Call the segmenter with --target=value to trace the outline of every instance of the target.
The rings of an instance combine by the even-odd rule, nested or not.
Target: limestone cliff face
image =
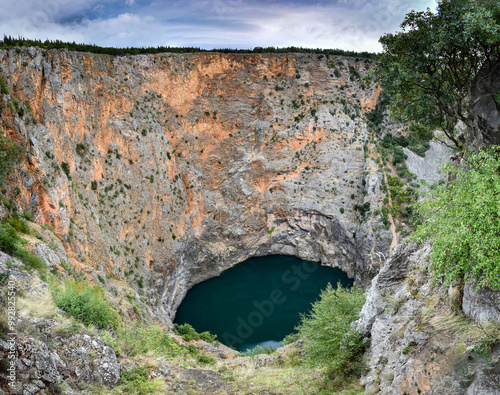
[[[107,288],[134,287],[159,318],[170,320],[188,288],[254,255],[289,254],[343,269],[363,286],[378,272],[377,253],[387,254],[393,236],[369,214],[363,221],[353,207],[370,202],[372,211],[379,206],[381,176],[375,163],[365,157],[363,144],[369,139],[361,114],[375,106],[379,91],[374,87],[362,87],[351,71],[363,74],[370,65],[357,59],[300,54],[248,55],[207,53],[197,54],[169,54],[121,57],[27,48],[0,52],[0,75],[7,83],[11,93],[2,96],[3,103],[16,102],[27,111],[23,114],[7,104],[2,119],[3,130],[26,149],[28,159],[14,181],[20,190],[15,202],[21,209],[34,211],[38,222],[53,228],[64,241],[69,259],[79,268],[92,267],[106,276]]]

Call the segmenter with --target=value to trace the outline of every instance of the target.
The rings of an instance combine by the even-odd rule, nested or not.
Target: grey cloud
[[[197,46],[208,48],[226,47],[251,48],[255,46],[294,46],[336,48],[376,51],[381,50],[377,40],[381,34],[397,29],[405,14],[413,8],[422,10],[429,6],[435,6],[435,0],[344,0],[311,2],[302,0],[189,0],[160,1],[140,0],[48,0],[41,2],[33,0],[21,0],[16,3],[0,0],[4,11],[0,17],[0,21],[4,34],[17,35],[43,39],[58,39],[112,46],[149,46],[164,45]]]

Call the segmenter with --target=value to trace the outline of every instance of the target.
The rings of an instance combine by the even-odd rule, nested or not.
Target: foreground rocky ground
[[[10,273],[9,284],[15,287],[17,295],[16,302],[15,331],[7,336],[4,332],[0,341],[0,362],[3,368],[0,374],[0,393],[11,394],[112,394],[128,393],[135,394],[298,394],[320,393],[324,385],[321,373],[303,366],[301,341],[280,349],[269,355],[265,354],[248,357],[218,343],[212,344],[202,340],[187,342],[170,331],[167,335],[174,346],[168,349],[158,347],[142,348],[140,352],[134,349],[137,344],[126,344],[111,330],[101,330],[81,324],[56,307],[50,292],[50,286],[33,273],[27,273],[19,261],[0,252],[0,274]],[[152,337],[160,335],[151,323],[137,322],[125,328],[128,332],[151,332],[134,338],[137,343],[158,342]],[[13,363],[15,380],[11,380],[8,361]],[[360,393],[361,387],[353,383],[351,393]]]
[[[479,294],[466,285],[464,296],[459,288],[446,289],[432,282],[422,267],[430,250],[429,246],[418,247],[412,244],[400,244],[373,281],[359,323],[366,338],[365,370],[360,383],[354,382],[342,389],[342,380],[326,380],[321,371],[306,366],[301,340],[271,353],[248,357],[217,343],[212,344],[202,340],[187,342],[171,331],[162,332],[161,327],[151,322],[139,321],[123,325],[126,335],[83,325],[55,306],[51,292],[53,286],[40,279],[36,272],[27,272],[25,266],[14,258],[0,252],[0,276],[9,273],[8,282],[2,285],[7,294],[7,283],[16,289],[14,335],[3,333],[0,343],[1,373],[1,393],[46,394],[60,393],[67,394],[121,393],[142,394],[352,394],[497,394],[500,387],[500,324],[497,313],[499,294],[485,291]],[[11,387],[8,372],[10,355],[15,355],[15,386]],[[473,315],[477,322],[464,315],[462,304],[469,315]],[[166,339],[163,343],[158,343],[158,337]],[[52,273],[48,283],[55,281]]]

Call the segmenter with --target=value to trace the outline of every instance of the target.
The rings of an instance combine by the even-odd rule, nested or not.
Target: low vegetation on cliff
[[[483,151],[469,156],[463,167],[448,165],[444,168],[451,180],[432,189],[429,194],[419,207],[419,212],[424,220],[413,236],[420,240],[432,239],[433,248],[428,265],[438,278],[444,278],[446,284],[454,284],[465,280],[476,280],[478,288],[489,287],[496,289],[500,288],[500,173],[500,148],[497,146],[488,151]]]
[[[359,376],[362,366],[362,357],[364,349],[363,338],[353,323],[358,317],[365,300],[363,291],[355,287],[348,289],[342,288],[340,282],[335,289],[330,284],[322,292],[318,301],[313,304],[311,312],[303,316],[298,329],[299,336],[304,338],[305,351],[308,363],[313,366],[325,369],[330,379],[342,383],[348,381],[352,377]]]
[[[21,149],[15,142],[8,138],[3,135],[3,131],[0,126],[0,187],[3,183],[5,178],[11,173],[13,169],[15,164],[20,160],[21,156]],[[0,83],[6,84],[1,78]],[[1,85],[3,94],[3,85]]]

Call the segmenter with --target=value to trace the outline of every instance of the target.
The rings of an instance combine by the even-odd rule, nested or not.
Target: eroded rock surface
[[[412,244],[400,244],[375,278],[367,295],[367,302],[363,308],[361,318],[358,322],[363,333],[371,338],[370,345],[366,354],[368,371],[362,378],[362,384],[366,386],[366,394],[431,394],[440,395],[479,394],[490,395],[499,394],[500,382],[500,347],[496,346],[489,352],[482,352],[476,348],[478,338],[487,339],[487,332],[457,310],[454,300],[457,294],[454,289],[449,292],[447,288],[436,285],[423,270],[430,251],[430,245],[425,245],[419,248]]]
[[[28,161],[18,175],[20,191],[15,202],[19,209],[34,211],[37,221],[52,228],[65,242],[67,258],[76,268],[92,267],[98,271],[108,290],[120,290],[124,281],[142,296],[151,314],[168,323],[189,288],[250,257],[271,254],[289,254],[343,269],[362,286],[368,284],[379,268],[378,252],[386,255],[393,237],[371,213],[382,205],[381,176],[377,165],[364,154],[368,133],[361,114],[375,107],[379,92],[376,87],[365,87],[349,70],[349,66],[363,75],[371,64],[359,59],[300,54],[244,55],[211,53],[146,55],[122,57],[25,48],[0,52],[0,74],[8,84],[11,94],[3,96],[5,104],[12,100],[25,103],[27,113],[21,114],[6,106],[4,129],[28,151]],[[368,203],[371,209],[363,220],[354,208]],[[57,265],[56,257],[46,258]]]

